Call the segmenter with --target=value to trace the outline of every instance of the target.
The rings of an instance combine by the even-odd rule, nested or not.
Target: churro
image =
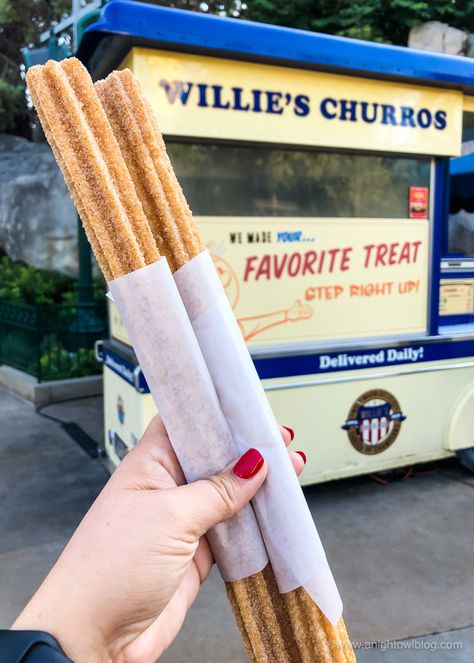
[[[108,262],[101,248],[85,207],[75,186],[74,181],[57,145],[38,96],[36,92],[39,82],[36,84],[36,79],[41,75],[39,70],[34,68],[30,71],[29,76],[30,93],[46,137],[52,149],[54,155],[69,189],[89,241],[91,245],[99,266],[107,282],[113,278]]]
[[[190,222],[192,216],[170,164],[162,156],[166,153],[162,139],[160,145],[157,138],[160,134],[152,113],[142,96],[137,94],[136,80],[131,74],[114,72],[104,81],[97,83],[95,87],[112,126],[133,180],[159,249],[166,257],[173,271],[181,266],[198,253],[201,247],[197,241]],[[173,253],[165,247],[173,247]]]
[[[50,60],[46,65],[32,67],[27,74],[27,82],[33,99],[40,109],[40,120],[44,120],[47,133],[51,139],[67,184],[71,184],[70,192],[78,209],[83,215],[93,248],[101,247],[96,254],[98,261],[102,262],[102,253],[106,258],[108,275],[114,278],[144,266],[147,262],[134,232],[139,222],[143,227],[139,238],[146,236],[146,227],[150,233],[148,245],[146,249],[148,261],[157,260],[159,255],[141,206],[112,130],[99,102],[99,113],[92,128],[87,121],[92,96],[96,98],[92,83],[86,70],[78,61],[74,68],[76,78],[90,92],[79,100],[70,80],[71,70],[67,73],[59,63]],[[100,150],[99,143],[107,143],[109,147],[105,156]],[[128,194],[127,207],[123,205],[124,190]],[[113,167],[113,163],[121,164],[122,168]]]
[[[100,266],[108,280],[136,271],[165,255],[172,270],[176,271],[204,248],[190,210],[171,166],[159,128],[135,78],[129,71],[115,72],[104,81],[96,84],[97,94],[87,72],[77,60],[72,59],[59,63],[51,61],[44,66],[31,67],[27,75],[27,81],[42,124],[80,215]],[[257,663],[343,663],[355,660],[342,619],[333,628],[302,587],[283,595],[279,593],[272,569],[269,564],[263,571],[247,578],[226,584],[228,595],[251,660]]]
[[[106,79],[94,84],[114,131],[161,253],[168,257],[172,272],[202,251],[203,243],[175,175],[153,113],[144,96],[137,80],[129,70],[111,73]],[[267,565],[265,570],[248,578],[226,584],[227,593],[250,658],[257,663],[315,663],[349,663],[355,660],[342,617],[336,628],[331,624],[302,588],[283,595],[279,593],[271,566]]]

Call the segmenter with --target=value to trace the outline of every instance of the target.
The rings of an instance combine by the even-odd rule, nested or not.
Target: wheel
[[[474,447],[467,448],[456,450],[456,455],[461,464],[472,472],[474,472]]]

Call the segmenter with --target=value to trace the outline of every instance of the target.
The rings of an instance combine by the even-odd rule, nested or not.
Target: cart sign
[[[440,316],[453,315],[472,315],[474,312],[474,279],[441,279],[440,284],[440,293],[439,312]]]
[[[348,414],[348,418],[342,428],[347,431],[350,442],[357,451],[370,455],[381,453],[393,444],[399,434],[402,423],[406,418],[403,414],[398,401],[390,392],[379,389],[373,389],[362,394],[352,405]]]
[[[262,346],[303,343],[308,341],[383,336],[425,332],[427,321],[427,295],[428,221],[420,219],[262,218],[198,217],[198,223],[214,259],[215,265],[244,337],[251,346]]]
[[[130,68],[140,80],[159,121],[162,132],[167,135],[308,145],[435,155],[460,155],[463,95],[459,91],[359,78],[256,63],[234,61],[206,56],[140,48],[133,48],[121,66]]]
[[[409,217],[412,218],[424,219],[428,218],[428,209],[429,191],[428,187],[410,187],[409,192]]]

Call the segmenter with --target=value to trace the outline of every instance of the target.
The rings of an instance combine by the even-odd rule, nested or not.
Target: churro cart
[[[472,117],[474,62],[470,60],[118,0],[108,3],[82,40],[78,54],[97,79],[116,68],[129,67],[140,80],[165,134],[169,154],[209,249],[278,421],[295,427],[299,446],[309,457],[303,480],[307,484],[447,457],[474,446],[474,266],[469,252],[451,252],[447,238],[449,159],[460,154],[464,124]],[[152,399],[114,305],[110,303],[111,336],[97,348],[104,365],[105,449],[114,466],[138,440],[154,411]]]

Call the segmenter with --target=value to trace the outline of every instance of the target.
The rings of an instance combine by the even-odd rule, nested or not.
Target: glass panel
[[[177,174],[194,214],[200,216],[258,216],[400,218],[408,217],[409,187],[430,187],[430,159],[403,158],[374,155],[367,155],[217,144],[195,144],[167,141],[167,148]]]

